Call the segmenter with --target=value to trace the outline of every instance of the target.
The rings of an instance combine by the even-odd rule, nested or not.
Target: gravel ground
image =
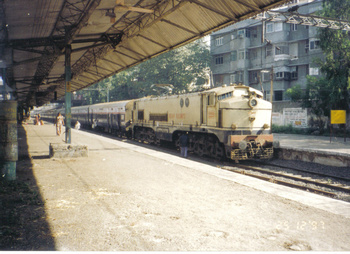
[[[245,165],[257,166],[270,171],[280,173],[285,173],[304,177],[308,177],[316,181],[323,182],[345,186],[350,186],[350,171],[348,167],[336,167],[313,163],[300,161],[290,160],[275,159],[268,161],[257,161],[253,162],[249,161],[242,163]],[[336,190],[312,184],[313,183],[302,183],[300,184],[304,186],[334,193],[337,195],[335,198],[343,201],[350,202],[350,196],[348,192],[343,192]],[[290,179],[276,176],[272,176],[272,178],[292,183],[299,184],[300,182]],[[262,173],[252,171],[248,170],[244,170],[255,174],[265,176],[269,176],[269,175]],[[317,174],[324,174],[334,176],[335,178],[330,177],[326,176],[316,175]],[[343,178],[345,178],[349,180],[341,180],[336,177]]]
[[[305,170],[316,173],[320,173],[324,174],[331,175],[338,177],[342,177],[350,179],[350,168],[348,167],[338,167],[319,164],[315,163],[307,162],[292,160],[288,160],[274,159],[271,163],[282,166]],[[301,171],[299,174],[303,174]]]
[[[1,219],[0,236],[0,246],[1,250],[52,250],[75,251],[285,251],[289,250],[300,251],[350,251],[350,219],[283,198],[199,171],[191,168],[191,157],[185,167],[158,157],[160,153],[154,150],[154,155],[143,153],[143,147],[131,150],[121,146],[116,142],[105,142],[98,138],[77,132],[73,132],[73,140],[79,140],[89,145],[89,158],[61,159],[48,159],[48,142],[55,142],[54,127],[50,129],[45,126],[25,126],[29,137],[30,150],[32,158],[29,165],[24,164],[19,174],[19,181],[28,182],[26,189],[37,191],[34,204],[21,203],[20,196],[10,209],[18,212],[12,215],[12,224],[3,225],[7,217],[2,215]],[[8,206],[12,197],[9,192],[5,194],[0,192],[1,198],[6,198]],[[4,229],[12,229],[11,234]],[[37,211],[36,217],[31,211]],[[29,161],[23,159],[19,163]]]

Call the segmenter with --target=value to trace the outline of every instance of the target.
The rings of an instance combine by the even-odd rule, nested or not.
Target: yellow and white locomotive
[[[227,157],[236,161],[257,158],[264,159],[273,157],[273,137],[271,133],[271,117],[272,107],[271,103],[263,99],[263,94],[258,90],[242,85],[232,85],[219,87],[204,91],[188,94],[159,97],[150,97],[125,101],[105,103],[72,108],[72,123],[79,121],[82,126],[90,127],[119,135],[125,135],[141,141],[157,144],[163,141],[168,141],[178,145],[178,138],[184,133],[188,133],[189,141],[188,151],[203,156],[217,158]]]
[[[159,140],[165,140],[174,142],[178,145],[178,138],[183,132],[188,132],[190,142],[188,150],[202,156],[206,156],[218,158],[225,156],[235,160],[244,160],[252,158],[271,158],[273,154],[273,148],[272,146],[273,138],[270,132],[270,124],[272,107],[270,102],[263,100],[263,96],[261,92],[250,87],[244,86],[224,86],[201,92],[188,94],[154,98],[145,98],[133,101],[132,115],[134,138],[144,140],[150,142],[156,142]]]

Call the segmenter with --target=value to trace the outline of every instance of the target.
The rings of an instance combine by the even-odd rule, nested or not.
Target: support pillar
[[[69,144],[71,144],[71,45],[67,45],[65,49],[65,119],[65,142]]]
[[[16,162],[18,159],[18,152],[17,129],[17,101],[11,101],[6,99],[8,95],[6,89],[6,69],[2,69],[2,75],[3,83],[0,87],[2,98],[0,102],[0,180],[4,180],[11,181],[16,180]]]

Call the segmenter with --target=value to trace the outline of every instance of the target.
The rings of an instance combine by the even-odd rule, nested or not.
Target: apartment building
[[[211,67],[213,78],[213,84],[216,86],[235,83],[241,83],[263,91],[266,99],[269,101],[272,90],[274,106],[280,102],[291,101],[286,94],[286,90],[298,84],[305,88],[307,75],[320,75],[319,70],[313,61],[317,57],[322,58],[323,54],[319,46],[319,41],[317,38],[317,28],[312,26],[284,23],[282,19],[276,19],[272,21],[261,19],[250,19],[235,24],[212,34],[211,37],[211,48],[212,62]],[[322,0],[294,0],[276,10],[284,13],[285,12],[297,9],[297,13],[311,15],[322,8]]]

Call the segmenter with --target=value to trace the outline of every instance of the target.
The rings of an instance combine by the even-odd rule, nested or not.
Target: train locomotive
[[[202,156],[220,159],[226,157],[236,161],[252,159],[268,159],[273,157],[273,136],[271,132],[271,117],[272,107],[271,103],[263,99],[263,93],[253,88],[242,85],[231,85],[213,88],[205,91],[187,94],[158,97],[149,97],[124,101],[104,103],[86,106],[74,107],[71,110],[72,127],[76,121],[80,122],[82,127],[103,131],[153,144],[159,144],[164,141],[172,142],[179,147],[179,138],[183,133],[187,133],[189,138],[188,151]],[[42,112],[42,117],[47,120],[53,120],[58,111]]]

